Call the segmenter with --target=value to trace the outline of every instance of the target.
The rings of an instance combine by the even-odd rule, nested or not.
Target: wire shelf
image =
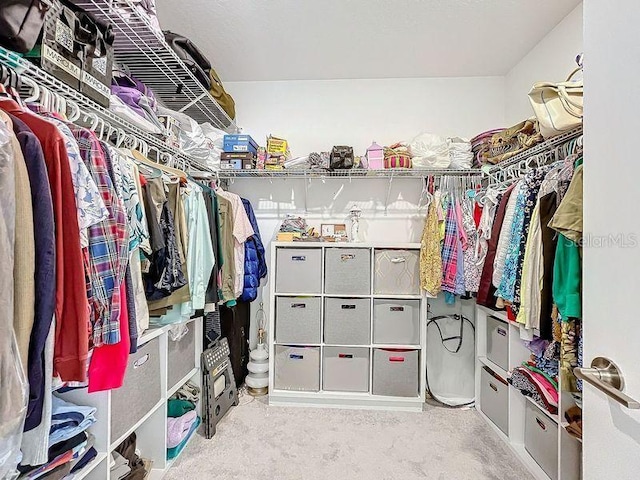
[[[151,24],[147,17],[139,12],[131,0],[74,0],[75,4],[83,8],[97,17],[114,24],[115,40],[114,46],[116,63],[127,67],[130,73],[151,88],[157,97],[167,108],[184,113],[200,123],[208,122],[217,128],[234,133],[238,131],[237,126],[165,41],[164,35]]]
[[[143,130],[93,101],[87,97],[23,58],[16,53],[0,47],[0,63],[12,68],[22,76],[30,79],[49,90],[62,96],[66,99],[76,103],[84,112],[93,113],[113,127],[123,129],[127,133],[132,134],[160,152],[170,155],[176,163],[187,165],[208,172],[210,169],[183,152],[166,144],[161,135],[152,134]]]
[[[363,178],[367,179],[378,178],[422,178],[430,176],[483,176],[482,169],[388,169],[378,170],[358,169],[338,170],[330,171],[315,169],[256,170],[221,170],[217,172],[217,176],[222,179],[245,178],[263,178],[267,179],[280,178],[346,178],[353,179]]]

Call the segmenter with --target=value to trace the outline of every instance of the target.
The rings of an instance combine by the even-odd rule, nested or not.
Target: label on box
[[[97,71],[104,76],[108,75],[107,74],[107,64],[108,64],[106,55],[105,57],[94,58],[92,61],[92,67]]]
[[[42,57],[53,63],[57,66],[71,75],[79,80],[81,77],[81,71],[80,67],[79,67],[68,60],[63,56],[45,44],[42,44]]]
[[[55,33],[55,41],[60,45],[71,53],[73,53],[74,49],[74,39],[73,30],[68,26],[58,19],[56,22]]]
[[[106,86],[100,81],[88,73],[85,70],[82,74],[82,82],[105,97],[109,98],[111,93],[110,88]]]

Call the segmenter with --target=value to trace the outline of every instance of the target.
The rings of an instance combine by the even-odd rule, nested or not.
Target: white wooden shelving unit
[[[330,242],[271,242],[271,270],[273,278],[270,282],[270,305],[269,318],[270,360],[269,375],[270,390],[269,401],[270,405],[314,406],[325,407],[382,409],[416,411],[422,411],[425,398],[426,359],[425,355],[427,304],[426,296],[417,293],[404,295],[375,294],[375,250],[408,250],[419,251],[420,243],[403,243],[394,244]],[[386,396],[372,394],[373,376],[373,354],[376,349],[418,350],[418,394],[414,397]],[[324,300],[329,298],[369,299],[371,308],[369,343],[354,345],[342,345],[324,342],[324,327],[325,323]],[[325,252],[330,248],[367,249],[371,252],[371,281],[369,294],[356,295],[346,294],[342,295],[325,293]],[[321,310],[321,342],[298,344],[276,342],[276,305],[278,297],[309,297],[320,298]],[[419,344],[381,344],[373,342],[373,306],[376,299],[420,301],[419,330]],[[367,392],[340,392],[323,390],[323,354],[325,347],[337,347],[346,348],[360,348],[369,350],[369,388]],[[306,347],[318,347],[320,352],[320,367],[319,371],[320,387],[318,391],[300,391],[275,389],[275,348],[280,345]],[[277,250],[288,249],[320,249],[322,261],[321,266],[321,292],[303,292],[277,292]]]
[[[511,385],[508,386],[508,399],[506,403],[508,410],[508,426],[506,434],[482,411],[481,378],[483,367],[486,367],[506,381],[509,377],[511,370],[529,358],[530,352],[520,339],[519,327],[509,322],[505,312],[495,311],[482,306],[476,306],[476,352],[477,356],[476,371],[476,408],[479,413],[522,462],[537,480],[579,480],[581,476],[581,442],[568,434],[562,421],[564,412],[574,403],[570,395],[562,392],[560,387],[559,415],[551,414]],[[549,474],[543,469],[525,447],[526,414],[528,406],[533,406],[535,414],[548,425],[555,427],[557,438],[557,466]],[[508,372],[487,358],[487,317],[493,317],[508,323],[504,327],[508,329]]]
[[[159,371],[153,372],[159,376],[154,380],[161,385],[159,400],[138,420],[127,426],[125,432],[115,438],[112,432],[113,418],[127,413],[114,411],[113,406],[113,394],[128,395],[126,391],[111,391],[88,393],[87,389],[79,389],[57,395],[66,400],[77,404],[97,407],[96,422],[89,430],[96,438],[95,447],[98,452],[97,457],[76,475],[75,480],[110,480],[109,459],[111,452],[134,431],[137,437],[136,445],[142,457],[151,459],[153,464],[149,479],[158,480],[162,478],[175,460],[166,460],[167,400],[183,385],[190,380],[201,388],[200,355],[202,351],[203,318],[199,317],[185,322],[190,332],[184,337],[189,340],[184,346],[177,342],[172,345],[169,336],[170,325],[148,330],[138,339],[138,346],[153,345],[153,349],[148,355],[159,355]],[[179,358],[181,376],[178,381],[170,382],[170,378],[179,372],[171,370]],[[133,406],[141,397],[132,395],[127,401]],[[198,414],[201,415],[200,404],[198,404]],[[125,376],[125,384],[121,389],[127,389]],[[198,433],[194,432],[190,440]]]

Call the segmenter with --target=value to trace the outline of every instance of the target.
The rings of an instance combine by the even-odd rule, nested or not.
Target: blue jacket
[[[254,231],[254,235],[245,242],[244,284],[243,292],[239,300],[247,302],[252,302],[257,298],[257,294],[261,279],[267,276],[267,268],[265,254],[265,250],[260,235],[256,218],[250,202],[243,198],[242,201],[248,217]]]

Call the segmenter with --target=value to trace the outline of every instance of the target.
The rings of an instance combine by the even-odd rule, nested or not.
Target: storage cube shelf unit
[[[147,330],[139,340],[138,353],[130,355],[124,384],[121,388],[104,392],[88,393],[86,388],[59,394],[63,399],[76,404],[97,407],[96,422],[89,430],[96,438],[95,448],[98,452],[97,457],[74,477],[78,479],[110,480],[109,459],[112,451],[134,431],[137,438],[136,445],[141,457],[151,459],[153,463],[149,479],[160,480],[175,460],[166,460],[167,400],[183,385],[189,380],[201,387],[200,355],[202,351],[202,317],[187,321],[188,333],[176,342],[169,337],[169,326]],[[200,404],[196,410],[201,417]]]
[[[559,420],[559,415],[554,415],[542,408],[530,398],[522,395],[520,391],[507,383],[511,370],[529,358],[530,353],[520,338],[519,327],[509,322],[504,312],[496,312],[481,306],[476,306],[476,350],[477,354],[476,373],[476,409],[520,459],[537,480],[579,480],[581,476],[581,443],[567,433]],[[570,395],[560,393],[559,410],[560,417],[574,403]]]
[[[425,396],[426,357],[425,352],[427,302],[419,287],[419,243],[381,245],[370,243],[334,243],[272,242],[271,266],[275,281],[270,283],[270,389],[269,402],[273,405],[302,405],[353,408],[370,408],[421,411]]]

